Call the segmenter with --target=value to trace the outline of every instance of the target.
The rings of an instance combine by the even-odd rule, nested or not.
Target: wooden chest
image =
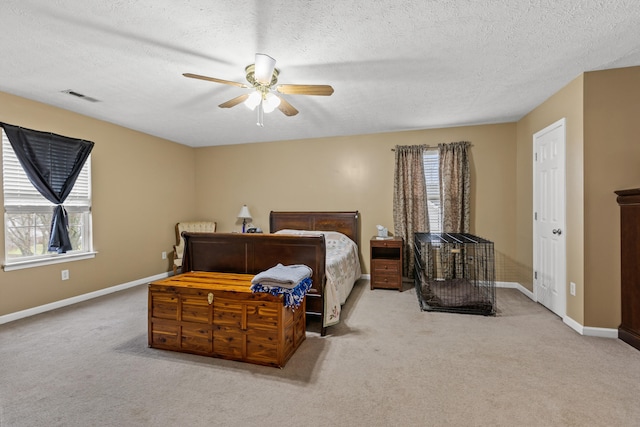
[[[279,367],[284,365],[306,337],[304,304],[295,310],[284,306],[283,297],[262,293],[252,293],[250,289],[252,274],[244,274],[205,272],[189,272],[150,283],[148,299],[148,342],[150,347],[197,354]]]

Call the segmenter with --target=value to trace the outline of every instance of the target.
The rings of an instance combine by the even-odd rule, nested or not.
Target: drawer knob
[[[211,305],[213,301],[214,297],[213,293],[209,292],[211,293],[208,293],[208,299],[207,297],[209,305]]]

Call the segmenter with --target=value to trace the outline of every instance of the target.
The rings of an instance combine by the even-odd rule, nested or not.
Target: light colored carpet
[[[512,289],[497,290],[498,313],[497,317],[421,312],[415,292],[408,284],[405,291],[369,290],[369,282],[361,279],[344,307],[342,323],[329,329],[328,337],[319,337],[317,324],[310,324],[306,340],[283,370],[147,348],[147,289],[141,286],[77,305],[0,326],[0,426],[8,426],[360,426],[640,426],[640,352],[618,340],[580,336],[549,311]]]

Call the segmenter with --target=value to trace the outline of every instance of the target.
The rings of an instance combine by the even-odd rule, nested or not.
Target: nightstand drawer
[[[401,277],[397,275],[375,275],[371,277],[372,282],[371,283],[374,288],[399,288],[401,284]]]
[[[400,265],[399,261],[395,260],[372,260],[372,268],[373,272],[377,274],[381,274],[388,273],[397,275],[400,271]]]

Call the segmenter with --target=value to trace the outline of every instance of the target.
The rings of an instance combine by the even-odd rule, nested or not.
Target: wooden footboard
[[[309,266],[313,271],[312,279],[313,285],[307,295],[306,306],[306,315],[311,316],[319,316],[323,326],[324,322],[324,307],[323,298],[325,282],[325,269],[326,249],[324,236],[302,236],[259,234],[215,233],[186,233],[182,235],[185,241],[185,248],[182,272],[201,271],[256,274],[280,263],[284,265],[301,264]],[[325,332],[324,326],[322,332],[323,336]]]

